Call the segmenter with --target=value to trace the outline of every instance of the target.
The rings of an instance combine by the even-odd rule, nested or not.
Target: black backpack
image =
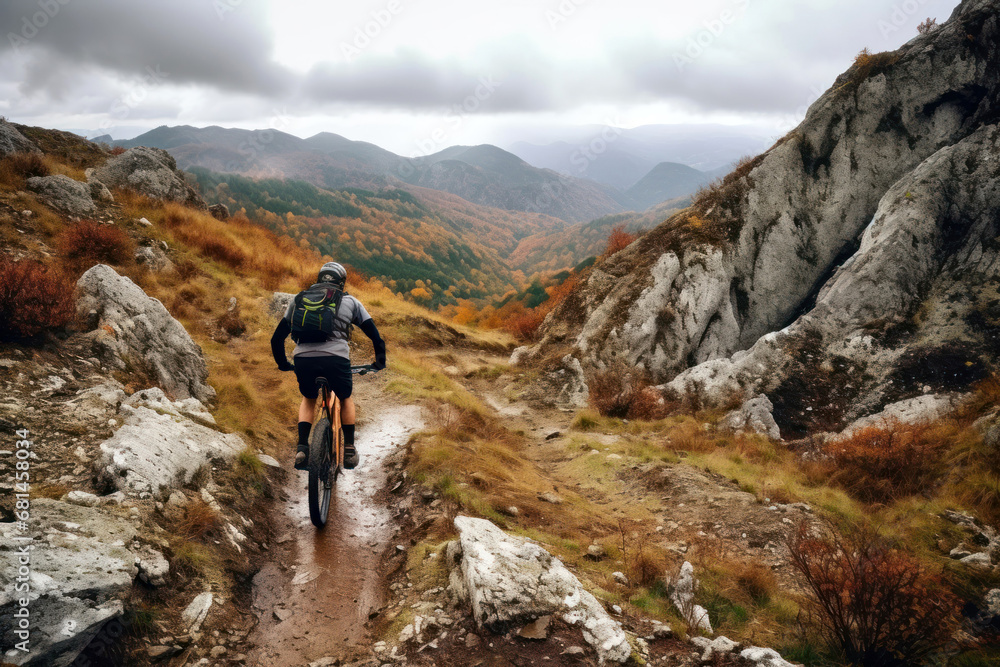
[[[346,328],[337,316],[340,305],[346,292],[329,283],[317,283],[296,295],[291,315],[291,338],[296,344],[325,342],[333,337],[339,331],[346,333]]]

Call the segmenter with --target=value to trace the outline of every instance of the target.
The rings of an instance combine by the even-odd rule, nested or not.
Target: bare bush
[[[75,314],[74,285],[68,278],[47,268],[40,263],[30,260],[12,260],[0,255],[0,338],[17,338],[34,336],[44,331],[61,327],[67,324]]]
[[[594,372],[588,379],[589,399],[592,406],[603,416],[645,420],[654,420],[663,418],[670,412],[672,407],[652,385],[648,374],[642,369],[627,366],[624,362],[617,361],[609,365],[606,369]]]
[[[860,528],[846,537],[829,528],[823,536],[812,535],[804,522],[788,541],[792,564],[805,578],[812,596],[807,609],[811,621],[817,625],[832,648],[839,649],[849,664],[871,667],[893,667],[918,664],[922,659],[948,642],[957,625],[959,601],[944,584],[940,576],[932,573],[912,556],[891,546],[872,529]]]

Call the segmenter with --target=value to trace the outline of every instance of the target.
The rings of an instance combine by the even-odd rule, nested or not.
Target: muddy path
[[[294,471],[283,489],[287,498],[275,508],[282,512],[274,560],[264,566],[254,578],[253,611],[259,622],[248,639],[251,646],[248,664],[275,667],[304,665],[325,657],[348,658],[353,655],[369,653],[371,644],[366,625],[370,616],[385,604],[385,574],[382,570],[383,557],[397,531],[394,514],[383,494],[387,472],[383,462],[423,425],[419,406],[399,404],[379,391],[380,380],[355,382],[355,397],[359,404],[359,424],[357,434],[361,463],[354,471],[345,471],[337,482],[326,528],[317,531],[309,519],[306,472]],[[291,453],[286,457],[290,468]]]

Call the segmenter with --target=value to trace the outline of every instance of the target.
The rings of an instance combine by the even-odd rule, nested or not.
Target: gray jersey
[[[297,344],[293,352],[293,356],[339,356],[349,359],[350,355],[347,337],[339,337],[336,333],[334,337],[324,342]],[[354,325],[359,325],[371,318],[361,302],[347,293],[342,300],[337,315],[338,319]],[[290,321],[295,305],[293,299],[287,308],[283,319]],[[345,325],[344,330],[348,330]]]

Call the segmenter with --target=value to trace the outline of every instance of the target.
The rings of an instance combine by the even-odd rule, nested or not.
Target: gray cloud
[[[264,0],[180,0],[139,2],[126,0],[49,0],[43,5],[60,9],[38,21],[39,0],[6,0],[0,7],[0,23],[6,36],[0,43],[0,89],[7,97],[7,109],[29,117],[59,109],[66,114],[108,114],[112,119],[179,118],[195,109],[206,118],[239,122],[241,111],[249,122],[283,108],[302,116],[333,108],[374,108],[423,112],[450,108],[478,98],[485,113],[565,111],[591,104],[624,105],[661,101],[696,112],[734,112],[748,114],[788,114],[801,107],[816,86],[827,87],[862,46],[884,49],[901,44],[922,16],[906,16],[906,24],[886,36],[878,23],[891,15],[894,0],[816,0],[804,4],[775,0],[735,0],[728,5],[745,7],[735,20],[706,38],[703,20],[690,33],[668,42],[648,38],[617,42],[609,35],[604,42],[584,41],[570,54],[542,50],[534,37],[486,36],[470,57],[441,60],[411,49],[367,53],[348,64],[339,57],[338,41],[331,39],[330,49],[336,60],[317,64],[301,74],[274,61],[274,41]],[[945,18],[957,0],[920,0],[920,12]],[[658,3],[640,20],[667,20],[670,4]],[[702,40],[696,57],[678,67],[677,55],[690,57],[690,40]],[[538,23],[538,10],[526,10],[526,22]],[[707,10],[704,20],[717,26],[718,15]],[[10,83],[17,83],[18,98],[11,100]],[[292,11],[276,1],[272,11]],[[220,18],[218,6],[231,8]]]

